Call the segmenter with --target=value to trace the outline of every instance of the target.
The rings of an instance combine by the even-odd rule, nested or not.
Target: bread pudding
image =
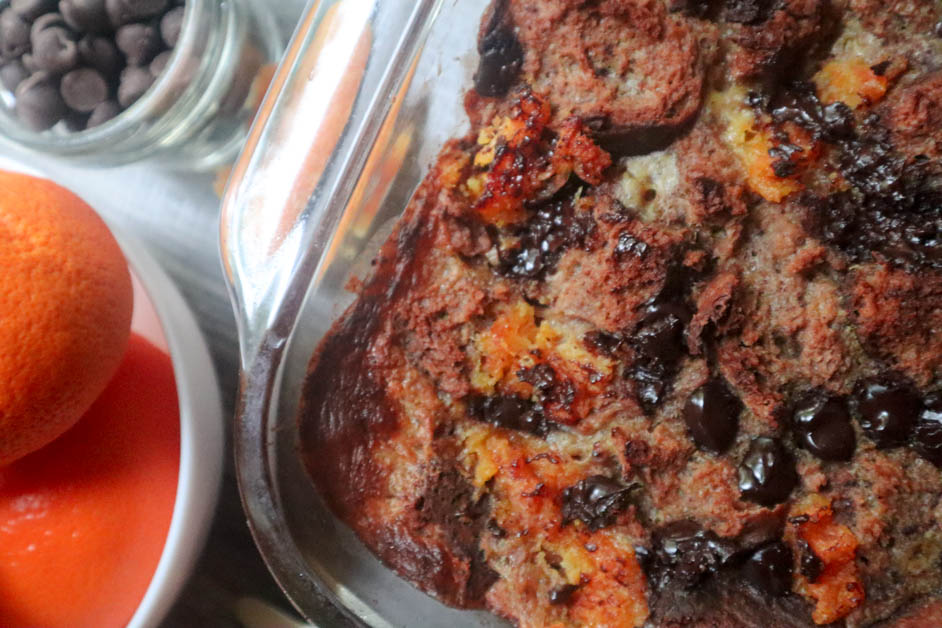
[[[323,339],[309,366],[298,423],[303,460],[321,496],[378,557],[403,577],[450,606],[487,608],[522,627],[942,626],[942,28],[942,3],[924,0],[493,0],[479,27],[477,69],[464,101],[471,131],[446,143],[362,282],[357,299]]]

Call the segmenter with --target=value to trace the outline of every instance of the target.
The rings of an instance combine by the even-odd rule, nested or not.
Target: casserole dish
[[[382,565],[348,528],[338,522],[318,497],[297,454],[298,437],[295,423],[302,381],[317,343],[354,296],[344,288],[351,276],[362,275],[445,140],[467,127],[461,99],[474,71],[476,27],[488,1],[395,3],[358,0],[338,2],[311,2],[279,68],[227,188],[221,219],[221,254],[240,328],[242,373],[234,434],[237,471],[244,505],[255,540],[276,580],[302,615],[320,625],[420,626],[446,624],[457,627],[508,625],[489,613],[454,610],[423,594]],[[440,10],[447,11],[448,20],[434,20]]]
[[[365,28],[346,52],[333,48],[355,4],[324,15],[326,30],[306,78],[336,99],[319,108],[286,89],[279,104],[304,112],[285,135],[269,120],[275,157],[256,151],[230,199],[242,208],[230,247],[251,389],[254,365],[277,362],[290,340],[303,277],[318,291],[339,256],[352,255],[351,289],[361,294],[313,354],[300,407],[301,454],[319,492],[383,561],[422,589],[459,607],[486,607],[525,626],[604,625],[822,625],[844,619],[849,627],[940,613],[937,573],[915,558],[934,555],[935,516],[909,504],[942,492],[938,379],[942,348],[933,338],[942,320],[942,275],[936,274],[941,215],[934,125],[916,103],[942,98],[940,77],[920,52],[935,41],[937,11],[910,12],[900,28],[920,33],[913,45],[893,44],[901,34],[873,5],[791,0],[771,6],[741,3],[505,0],[492,3],[478,33],[479,66],[464,101],[472,131],[446,145],[365,278],[341,233],[360,222],[345,212],[365,199],[371,219],[409,165],[398,161],[413,134],[395,131],[401,104],[387,89],[415,76],[408,43],[380,57],[369,48],[384,41]],[[299,140],[311,153],[293,157],[298,177],[277,186],[285,202],[269,202],[264,189],[278,178],[256,174],[280,159],[272,175],[287,172],[286,147]],[[374,88],[370,116],[358,122],[356,95],[376,57],[392,61]],[[306,207],[273,225],[262,212],[296,206],[292,196],[311,199]],[[327,244],[291,227],[298,219],[334,236]],[[327,60],[350,59],[331,85]],[[320,111],[307,138],[304,116]],[[881,31],[880,45],[859,48]],[[302,313],[320,325],[324,312]]]

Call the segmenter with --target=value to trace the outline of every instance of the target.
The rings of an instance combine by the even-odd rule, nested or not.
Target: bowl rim
[[[220,394],[217,377],[206,342],[193,313],[176,286],[141,243],[133,237],[112,228],[133,272],[139,279],[157,314],[173,365],[180,415],[180,460],[177,489],[171,521],[159,561],[146,591],[128,624],[128,628],[145,628],[159,624],[174,603],[196,564],[211,525],[220,493],[223,465],[225,436]]]

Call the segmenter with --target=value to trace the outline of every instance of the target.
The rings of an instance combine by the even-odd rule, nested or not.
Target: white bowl
[[[134,284],[134,308],[131,329],[171,355],[180,410],[180,464],[175,502],[169,530],[159,562],[144,596],[129,623],[129,628],[147,628],[158,625],[164,618],[180,592],[194,566],[204,542],[215,510],[221,480],[225,438],[218,384],[208,348],[192,312],[175,285],[142,245],[129,235],[120,233],[109,224],[127,259]],[[34,169],[0,156],[0,169],[18,171],[37,176],[44,176]]]

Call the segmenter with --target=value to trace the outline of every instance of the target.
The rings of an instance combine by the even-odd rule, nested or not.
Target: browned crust
[[[595,129],[604,146],[622,154],[640,154],[668,144],[685,128],[700,108],[704,82],[705,51],[690,23],[668,13],[660,0],[625,2],[610,0],[589,3],[573,1],[547,3],[536,0],[510,0],[505,6],[525,52],[523,79],[551,101],[558,120],[575,114]]]

